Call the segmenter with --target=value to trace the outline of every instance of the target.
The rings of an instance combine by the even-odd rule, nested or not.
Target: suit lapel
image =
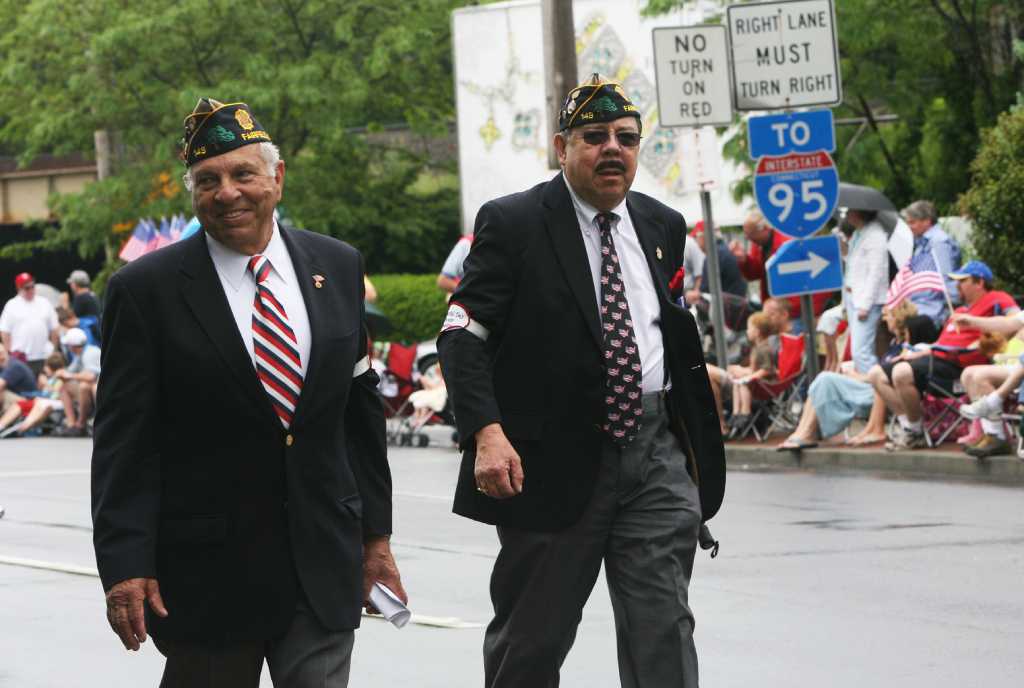
[[[659,249],[663,252],[669,247],[666,242],[667,236],[663,224],[653,217],[640,203],[635,203],[631,193],[627,198],[627,206],[639,241],[644,252],[654,285],[661,302],[671,301],[668,291],[668,287],[657,264],[664,258],[657,258]]]
[[[307,364],[302,388],[292,423],[292,428],[300,425],[315,393],[318,380],[324,376],[315,374],[323,360],[327,347],[326,334],[331,300],[327,289],[316,289],[313,284],[312,275],[327,275],[326,271],[316,263],[316,259],[307,249],[297,235],[300,230],[285,229],[279,225],[279,230],[289,252],[300,291],[304,300],[311,331],[310,359]]]
[[[545,186],[543,193],[544,215],[545,224],[555,249],[555,255],[562,267],[571,290],[591,333],[593,341],[599,349],[603,347],[598,312],[598,306],[594,291],[594,283],[579,224],[568,190],[561,173]]]
[[[201,327],[250,401],[274,422],[279,423],[265,392],[258,381],[252,361],[245,347],[207,247],[204,231],[199,231],[189,239],[181,266],[182,279],[180,285],[182,296],[194,314]]]

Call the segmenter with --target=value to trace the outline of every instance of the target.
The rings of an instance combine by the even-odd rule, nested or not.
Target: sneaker
[[[971,456],[978,458],[986,458],[998,455],[1015,453],[1006,439],[992,435],[986,434],[978,443],[965,449],[966,453]]]
[[[1002,406],[993,407],[987,395],[971,403],[962,405],[959,408],[960,415],[968,419],[984,419],[999,420],[1002,412]]]
[[[913,431],[902,428],[898,433],[892,433],[896,436],[884,445],[887,451],[909,450],[927,447],[927,442],[925,437],[923,431]]]

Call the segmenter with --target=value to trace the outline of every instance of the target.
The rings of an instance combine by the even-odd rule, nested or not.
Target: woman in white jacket
[[[847,213],[847,221],[855,230],[850,240],[844,283],[844,301],[850,330],[852,358],[857,371],[865,374],[878,362],[876,353],[875,336],[889,284],[887,233],[877,220],[875,212],[851,209]]]

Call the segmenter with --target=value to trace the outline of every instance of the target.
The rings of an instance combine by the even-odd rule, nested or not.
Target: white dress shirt
[[[660,391],[666,387],[664,353],[660,324],[660,308],[649,265],[638,238],[624,199],[612,212],[619,218],[612,223],[612,236],[620,264],[624,286],[642,367],[642,392],[646,394]],[[596,305],[601,303],[599,275],[601,266],[601,239],[596,217],[599,211],[578,197],[566,178],[566,185],[569,190],[583,237],[595,291]],[[598,305],[598,317],[600,322],[600,311]]]
[[[272,267],[265,283],[275,297],[285,308],[289,323],[296,337],[303,378],[307,370],[311,346],[311,333],[308,315],[289,252],[275,221],[271,238],[262,255],[266,256]],[[233,251],[206,233],[207,246],[223,288],[240,334],[255,368],[255,359],[252,328],[252,318],[256,289],[255,277],[248,272],[248,263],[251,257]]]

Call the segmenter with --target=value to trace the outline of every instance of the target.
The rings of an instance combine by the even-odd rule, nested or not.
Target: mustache
[[[621,161],[615,160],[610,160],[599,163],[596,169],[597,174],[609,170],[613,170],[624,174],[626,170],[625,166]]]

